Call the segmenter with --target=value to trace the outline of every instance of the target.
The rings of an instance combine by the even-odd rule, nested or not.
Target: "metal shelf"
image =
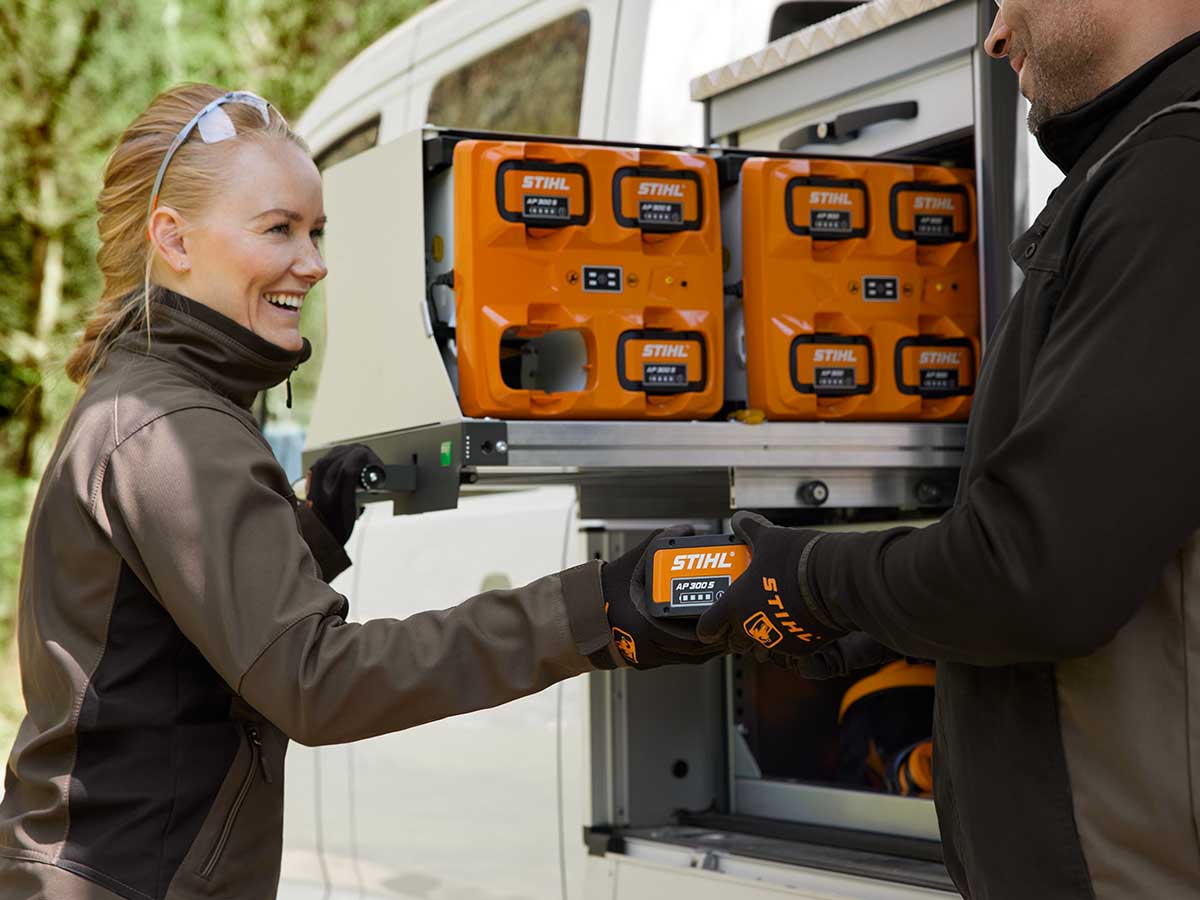
[[[479,426],[502,426],[506,433],[507,466],[636,469],[746,468],[763,469],[798,468],[847,469],[874,468],[957,468],[961,462],[966,430],[964,425],[919,423],[845,423],[771,422],[753,426],[735,422],[557,421],[513,421],[463,420],[467,431]],[[486,457],[480,454],[476,466],[487,467]]]
[[[580,487],[581,514],[588,518],[725,517],[735,508],[940,509],[948,505],[953,495],[966,437],[965,425],[937,423],[829,423],[777,422],[749,425],[737,422],[554,421],[463,419],[374,436],[366,441],[388,464],[416,466],[416,491],[388,495],[397,513],[414,513],[455,507],[461,488],[474,491],[514,485],[571,484]],[[820,483],[824,499],[815,503],[808,487]]]

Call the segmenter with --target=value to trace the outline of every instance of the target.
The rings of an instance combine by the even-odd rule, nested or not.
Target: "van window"
[[[553,22],[506,45],[441,78],[433,88],[426,118],[430,123],[441,126],[568,136],[578,136],[590,23],[587,11],[579,11]]]
[[[784,36],[796,32],[862,4],[862,0],[855,2],[830,2],[830,0],[795,0],[795,2],[787,2],[780,4],[773,14],[769,31],[768,41],[772,42]]]
[[[315,159],[318,169],[322,170],[375,146],[378,141],[380,126],[380,116],[358,126],[341,137],[322,151]]]

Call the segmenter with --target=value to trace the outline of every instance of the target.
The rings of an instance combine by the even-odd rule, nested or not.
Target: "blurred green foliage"
[[[12,667],[11,635],[21,543],[38,473],[76,393],[61,368],[100,288],[94,206],[106,159],[122,131],[158,92],[179,81],[204,81],[231,89],[247,88],[266,96],[293,122],[331,76],[359,52],[430,0],[24,0],[0,0],[0,273],[0,464],[0,657]],[[17,709],[4,668],[0,668],[0,743],[7,747],[5,712]]]

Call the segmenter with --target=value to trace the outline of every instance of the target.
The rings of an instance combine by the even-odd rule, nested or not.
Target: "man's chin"
[[[1037,135],[1042,125],[1052,116],[1048,110],[1034,99],[1027,96],[1026,98],[1030,103],[1029,112],[1027,118],[1027,122],[1028,128],[1031,134]]]

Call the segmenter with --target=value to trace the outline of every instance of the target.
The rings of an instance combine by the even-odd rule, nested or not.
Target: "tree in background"
[[[268,98],[293,122],[331,76],[361,50],[429,1],[417,0],[0,0],[0,273],[0,468],[0,648],[9,642],[22,537],[33,485],[57,429],[75,394],[61,367],[99,291],[95,205],[105,161],[123,129],[162,89],[184,80],[253,90]]]

